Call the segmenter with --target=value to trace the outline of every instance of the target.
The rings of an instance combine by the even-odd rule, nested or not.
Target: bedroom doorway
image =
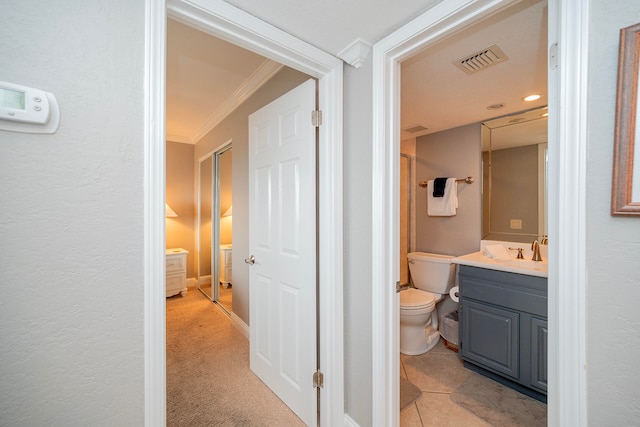
[[[320,392],[322,418],[330,425],[342,422],[344,415],[343,339],[342,214],[343,187],[342,182],[342,126],[343,62],[312,46],[302,43],[296,37],[281,32],[262,21],[238,10],[223,2],[212,3],[200,8],[193,8],[190,3],[180,1],[170,2],[146,3],[146,48],[145,63],[148,95],[146,99],[145,144],[145,232],[148,237],[145,247],[145,298],[148,302],[145,306],[145,418],[149,425],[164,424],[166,410],[166,375],[165,300],[164,277],[165,252],[163,248],[165,227],[164,206],[165,109],[166,15],[188,22],[197,28],[242,46],[318,79],[318,108],[323,111],[323,123],[319,130],[318,160],[319,166],[318,180],[319,200],[318,218],[320,225],[319,266],[325,274],[320,277],[321,303],[318,318],[324,332],[319,338],[321,367],[324,375],[333,379]]]

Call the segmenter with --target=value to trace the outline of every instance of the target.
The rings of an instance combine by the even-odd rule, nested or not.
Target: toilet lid
[[[404,291],[400,292],[400,306],[404,308],[425,308],[435,304],[435,298],[431,293],[413,288],[411,288]]]

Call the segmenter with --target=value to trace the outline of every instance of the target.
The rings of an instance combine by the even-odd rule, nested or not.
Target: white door
[[[293,410],[308,425],[316,425],[317,397],[312,378],[317,365],[316,318],[316,168],[315,160],[316,133],[311,121],[312,112],[315,108],[315,81],[309,80],[251,115],[249,119],[249,181],[250,221],[248,262],[250,266],[250,369]]]

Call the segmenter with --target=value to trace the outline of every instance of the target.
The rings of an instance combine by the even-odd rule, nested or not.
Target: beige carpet
[[[547,426],[547,405],[480,375],[471,375],[451,393],[451,400],[484,420],[494,427],[511,427],[520,426],[524,427]]]
[[[231,325],[229,318],[200,292],[190,288],[187,297],[176,296],[167,299],[167,426],[303,426],[300,419],[249,370],[249,344],[247,339]]]
[[[418,399],[422,393],[421,390],[412,383],[406,379],[400,376],[400,410],[404,409],[404,408],[412,403]]]

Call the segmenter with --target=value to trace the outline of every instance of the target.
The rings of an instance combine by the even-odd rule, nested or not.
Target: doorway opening
[[[549,1],[549,45],[544,48],[552,53],[549,71],[549,183],[549,234],[557,238],[549,240],[549,423],[558,424],[563,419],[583,420],[585,416],[584,361],[584,327],[580,319],[584,312],[583,301],[575,297],[584,294],[584,241],[581,234],[584,223],[584,186],[580,171],[584,170],[585,122],[586,113],[584,105],[586,34],[588,11],[582,1],[564,5]],[[509,0],[480,0],[464,6],[448,3],[442,3],[376,44],[373,49],[374,77],[374,116],[381,118],[374,122],[373,206],[394,206],[397,200],[400,126],[397,115],[399,94],[399,64],[419,50],[444,38],[452,32],[515,3]],[[398,214],[396,209],[380,209],[373,211],[373,331],[373,400],[386,403],[373,408],[374,418],[382,425],[396,425],[399,415],[398,347],[399,323],[398,297],[394,286],[398,276]],[[567,251],[559,252],[560,247],[572,247],[578,250],[574,257]],[[559,392],[570,389],[580,390],[570,396]],[[558,45],[564,46],[563,56],[557,55]],[[558,197],[576,192],[576,197]]]
[[[164,181],[165,145],[165,92],[166,20],[168,14],[206,32],[231,42],[318,79],[318,104],[323,113],[323,123],[319,131],[318,157],[319,163],[318,177],[319,197],[318,219],[320,226],[319,269],[323,271],[320,281],[319,335],[321,368],[325,376],[333,379],[320,390],[322,423],[328,425],[336,425],[343,422],[344,413],[343,344],[343,293],[342,254],[343,242],[342,128],[343,62],[222,1],[195,8],[192,3],[177,0],[170,3],[164,1],[146,2],[146,17],[145,76],[147,89],[145,123],[145,306],[145,418],[147,425],[163,425],[166,413],[165,314],[164,266],[165,262],[165,195]]]

